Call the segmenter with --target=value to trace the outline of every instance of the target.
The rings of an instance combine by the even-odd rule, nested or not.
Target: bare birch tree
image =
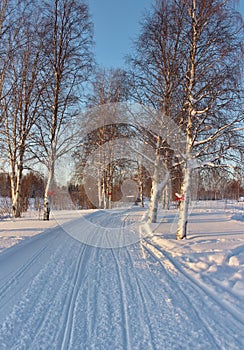
[[[96,71],[95,77],[92,83],[92,92],[88,97],[88,107],[91,110],[86,114],[86,118],[93,118],[95,113],[99,113],[99,118],[102,125],[108,120],[113,121],[113,113],[114,114],[118,113],[118,107],[116,103],[124,102],[129,98],[130,86],[128,77],[126,72],[120,68],[114,69],[101,69],[101,68]],[[116,130],[115,126],[110,128],[110,134],[107,126],[100,127],[99,132],[92,135],[97,138],[89,141],[97,143],[98,149],[98,153],[99,161],[97,162],[98,172],[97,184],[98,194],[98,208],[111,208],[112,190],[112,169],[110,160],[112,159],[112,155],[114,151],[111,147],[107,146],[106,150],[107,154],[104,154],[105,150],[101,147],[106,141],[108,146],[109,144],[109,139],[113,140]],[[92,107],[100,107],[98,110]],[[93,126],[96,130],[97,125]]]
[[[198,166],[216,165],[219,160],[227,156],[231,149],[235,148],[238,141],[237,128],[243,120],[243,106],[241,106],[241,75],[240,68],[243,57],[243,27],[240,17],[232,7],[232,0],[175,0],[165,1],[156,1],[154,12],[145,19],[142,33],[136,45],[136,56],[131,61],[135,72],[139,73],[135,77],[139,94],[144,101],[152,105],[174,120],[180,128],[184,137],[185,149],[182,155],[182,163],[183,179],[181,189],[181,195],[185,200],[181,201],[177,234],[178,239],[184,238],[186,234],[192,175],[194,168]]]
[[[241,92],[240,68],[243,57],[243,35],[240,31],[241,27],[237,16],[231,7],[231,1],[206,1],[191,0],[184,2],[178,2],[181,7],[185,24],[185,44],[188,48],[184,66],[184,82],[183,86],[184,96],[182,112],[182,125],[186,138],[186,142],[183,184],[181,191],[184,196],[185,200],[181,202],[177,234],[178,239],[186,238],[188,214],[188,209],[190,198],[191,176],[195,166],[194,159],[200,160],[200,166],[207,164],[213,164],[224,156],[230,149],[235,148],[236,133],[235,129],[243,117],[243,108],[240,104]]]
[[[39,59],[42,48],[42,43],[37,33],[38,23],[38,18],[31,15],[33,8],[26,3],[22,2],[21,4],[17,3],[15,5],[12,18],[10,19],[11,23],[5,33],[5,45],[6,45],[4,57],[5,61],[5,75],[2,88],[1,111],[3,118],[3,124],[0,133],[0,138],[5,156],[8,160],[10,172],[12,205],[13,213],[16,218],[21,215],[21,189],[24,166],[27,158],[30,136],[34,126],[39,116],[40,98],[40,94],[43,87],[39,67]]]
[[[42,8],[43,12],[43,24],[42,28],[45,44],[43,53],[45,57],[45,67],[43,67],[43,74],[46,80],[46,89],[42,96],[43,109],[43,117],[41,122],[38,126],[39,130],[38,149],[37,153],[39,159],[46,167],[48,172],[44,200],[44,218],[46,214],[46,207],[54,178],[55,166],[55,162],[73,147],[72,138],[74,134],[75,122],[74,118],[78,113],[78,107],[81,102],[81,92],[82,84],[87,81],[92,65],[91,44],[92,46],[92,25],[89,18],[88,7],[82,0],[56,0],[46,2]]]
[[[0,54],[1,58],[0,65],[0,103],[3,96],[3,85],[5,77],[6,71],[7,62],[6,61],[6,54],[5,56],[6,50],[6,46],[4,42],[5,34],[6,31],[8,27],[7,22],[9,11],[8,4],[9,6],[9,0],[1,0],[0,3]],[[0,113],[0,126],[3,119],[3,115],[4,114]]]
[[[155,5],[152,16],[150,14],[144,19],[142,32],[135,44],[135,53],[129,58],[129,62],[133,69],[134,84],[135,88],[134,96],[139,102],[154,108],[157,113],[152,114],[152,120],[148,120],[148,128],[155,131],[151,133],[152,145],[155,150],[154,163],[154,172],[152,180],[152,187],[148,219],[149,222],[156,222],[159,201],[165,187],[170,185],[169,169],[167,169],[165,159],[169,146],[169,139],[173,137],[177,130],[172,129],[170,120],[174,120],[176,115],[178,114],[179,106],[178,100],[180,96],[180,71],[184,56],[180,43],[183,35],[182,30],[182,19],[176,6],[167,1],[158,1]],[[178,22],[176,27],[174,20],[177,16]]]

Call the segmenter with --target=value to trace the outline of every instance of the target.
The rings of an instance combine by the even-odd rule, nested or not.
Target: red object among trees
[[[175,193],[175,197],[174,201],[184,201],[184,195],[183,194],[181,195],[182,194]]]

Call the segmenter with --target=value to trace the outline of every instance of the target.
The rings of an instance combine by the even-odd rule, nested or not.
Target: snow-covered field
[[[135,231],[145,214],[144,209],[136,208],[107,211],[57,212],[52,215],[50,221],[43,221],[33,214],[19,220],[6,219],[0,222],[0,349],[55,350],[123,350],[222,349],[244,349],[244,203],[200,202],[193,206],[188,225],[188,239],[181,241],[175,241],[176,209],[160,212],[159,223],[142,230],[143,237],[136,236]],[[134,235],[131,241],[121,239],[120,235],[129,235],[131,227]],[[90,241],[97,244],[86,244],[89,235],[99,237]],[[120,239],[120,244],[115,244],[115,237]],[[76,235],[71,235],[72,227]],[[76,236],[79,229],[80,235]]]

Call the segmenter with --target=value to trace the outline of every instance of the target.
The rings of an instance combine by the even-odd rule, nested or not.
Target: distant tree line
[[[35,209],[39,209],[40,206],[43,199],[45,186],[43,177],[33,172],[30,172],[22,176],[22,191],[21,195],[20,208],[21,212],[27,211],[31,203],[30,202],[32,199]],[[0,173],[0,198],[11,198],[11,181],[10,177],[8,173]]]

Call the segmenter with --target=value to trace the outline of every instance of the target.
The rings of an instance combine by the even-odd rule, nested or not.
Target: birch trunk
[[[171,181],[169,180],[163,191],[162,198],[162,207],[165,209],[169,210],[170,206],[171,194]]]
[[[12,205],[13,214],[14,218],[19,218],[21,215],[21,188],[22,184],[23,168],[23,160],[24,154],[23,149],[20,153],[18,162],[17,163],[17,171],[15,170],[15,166],[13,162],[12,166],[12,170],[10,176],[11,187]]]
[[[198,29],[196,17],[197,15],[197,5],[196,0],[192,0],[192,6],[188,8],[188,11],[192,22],[191,23],[191,47],[188,64],[186,78],[186,84],[185,89],[187,97],[185,103],[185,109],[187,112],[186,139],[186,143],[185,160],[186,158],[183,180],[181,191],[181,195],[184,195],[184,200],[180,202],[179,216],[176,237],[178,240],[186,238],[187,234],[188,215],[189,207],[190,196],[191,174],[192,170],[191,165],[191,156],[193,145],[193,121],[197,113],[194,107],[194,92],[195,80],[196,58],[197,51],[198,33]]]
[[[144,207],[144,194],[143,177],[143,172],[141,164],[138,168],[138,180],[139,194],[140,206],[143,207]]]
[[[16,176],[15,178],[15,174],[11,174],[10,176],[11,188],[12,206],[13,214],[14,218],[18,218],[21,216],[20,199],[20,193],[21,183],[19,171],[18,171]]]
[[[52,149],[49,157],[48,176],[46,185],[45,189],[44,198],[43,217],[44,220],[46,220],[48,212],[48,210],[50,207],[51,202],[51,198],[50,194],[53,184],[54,177],[55,163],[55,146],[52,146]]]
[[[102,189],[102,208],[105,209],[107,208],[107,204],[106,189],[106,181],[105,176],[103,176]]]
[[[101,209],[103,208],[103,194],[102,187],[103,189],[102,182],[102,178],[101,180],[99,176],[97,184],[98,190],[98,208]]]
[[[156,157],[154,167],[154,171],[152,185],[151,196],[148,215],[148,222],[150,223],[154,223],[157,221],[158,207],[159,201],[161,197],[163,189],[164,189],[168,181],[169,177],[169,173],[168,172],[160,182],[160,179],[162,175],[161,173],[162,169],[160,155],[156,153]]]
[[[181,193],[184,197],[184,200],[180,202],[179,216],[176,236],[177,240],[180,240],[186,238],[187,232],[188,216],[189,208],[190,196],[191,176],[192,169],[190,168],[186,165],[184,172],[183,185],[182,183]]]
[[[143,185],[143,181],[141,180],[139,180],[139,192],[140,206],[143,207],[144,207],[144,200]]]

